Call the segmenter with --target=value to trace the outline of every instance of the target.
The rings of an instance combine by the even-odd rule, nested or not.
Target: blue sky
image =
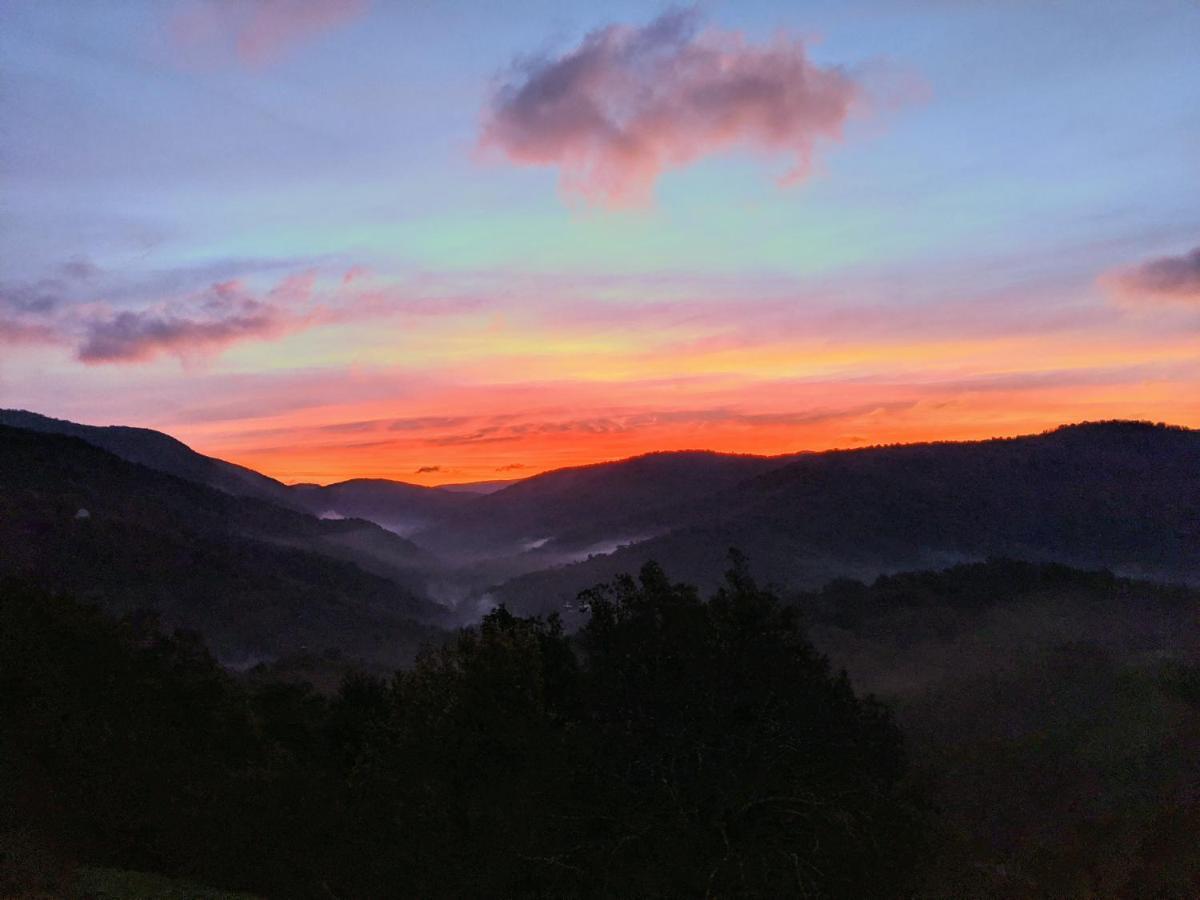
[[[488,122],[530,123],[500,99],[584,52],[589,34],[646,34],[667,8],[653,4],[448,4],[315,0],[187,0],[143,3],[0,2],[0,322],[0,403],[85,419],[149,424],[288,476],[319,478],[368,468],[400,477],[449,435],[433,431],[359,459],[343,450],[344,464],[286,458],[248,436],[263,430],[324,427],[361,414],[386,420],[453,403],[460,418],[488,416],[499,406],[547,430],[444,462],[454,481],[517,461],[535,468],[676,444],[770,451],[859,440],[980,435],[1111,413],[1197,423],[1197,301],[1185,291],[1155,292],[1126,274],[1156,260],[1183,260],[1200,242],[1200,10],[1188,2],[836,2],[707,4],[686,14],[689,25],[656,73],[669,81],[696,51],[714,47],[749,66],[785,34],[795,71],[844,80],[856,99],[836,115],[834,138],[799,114],[786,139],[812,143],[814,165],[796,184],[781,186],[792,151],[735,125],[728,143],[701,106],[670,126],[666,156],[645,164],[649,187],[612,200],[593,184],[563,188],[573,150],[547,132],[488,142]],[[964,416],[961,379],[1069,371],[1075,393],[1016,392],[1002,407]],[[705,415],[683,430],[635,424],[680,406],[741,414],[828,411],[837,427],[724,428]],[[614,48],[599,89],[616,110],[638,103]],[[261,402],[223,421],[210,409],[232,406],[231,383],[253,384]],[[569,429],[557,445],[548,426],[588,419],[617,422],[603,440]],[[863,378],[878,382],[878,414],[861,414]],[[329,386],[320,403],[302,404],[293,392],[316,381]],[[943,397],[904,393],[916,383],[947,384]],[[723,378],[721,389],[660,387]],[[829,386],[820,394],[794,385],[816,379]],[[384,386],[355,393],[361,375]],[[969,352],[922,349],[955,341]]]

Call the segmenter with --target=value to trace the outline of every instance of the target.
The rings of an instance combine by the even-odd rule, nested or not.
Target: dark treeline
[[[17,583],[0,588],[0,829],[9,848],[32,841],[62,860],[164,873],[278,897],[494,896],[906,896],[925,856],[926,813],[908,786],[901,736],[883,707],[856,694],[804,637],[794,611],[755,584],[737,559],[723,587],[707,601],[654,566],[587,594],[591,622],[570,638],[555,620],[523,619],[500,609],[389,680],[353,675],[329,698],[304,685],[241,680],[219,668],[195,636],[159,634],[151,622],[111,618],[92,608]],[[50,885],[55,871],[11,864],[0,893]]]

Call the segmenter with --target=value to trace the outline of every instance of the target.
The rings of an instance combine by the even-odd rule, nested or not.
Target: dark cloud
[[[183,355],[219,348],[245,338],[266,336],[280,331],[279,321],[275,316],[266,312],[205,321],[141,312],[122,312],[108,319],[90,323],[84,343],[78,349],[78,358],[85,363],[133,362],[150,359],[166,350]]]
[[[84,363],[111,363],[145,361],[166,352],[187,358],[213,351],[243,339],[275,337],[304,323],[282,307],[254,298],[237,281],[215,283],[206,291],[180,302],[138,311],[123,311],[110,316],[86,321],[84,337],[76,355]]]
[[[660,174],[698,159],[738,146],[792,157],[788,180],[805,175],[817,140],[838,138],[853,106],[863,97],[860,87],[844,70],[812,64],[801,41],[781,35],[766,44],[752,44],[740,33],[702,30],[695,10],[669,12],[644,27],[613,25],[588,34],[578,46],[561,56],[525,61],[497,91],[486,114],[480,144],[498,149],[516,164],[559,167],[564,189],[605,204],[644,203]]]
[[[1129,294],[1200,301],[1200,246],[1190,252],[1177,256],[1166,256],[1150,260],[1135,267],[1115,274],[1115,282],[1122,291]]]
[[[436,466],[425,466],[419,467],[414,474],[424,474],[442,472],[442,467],[434,465]]]
[[[63,303],[62,284],[54,279],[45,279],[32,284],[0,284],[0,343],[9,345],[41,343],[58,343],[63,339],[54,327],[52,316]]]
[[[0,284],[0,310],[18,314],[46,314],[52,312],[64,302],[64,285],[56,279],[43,279],[31,284]]]

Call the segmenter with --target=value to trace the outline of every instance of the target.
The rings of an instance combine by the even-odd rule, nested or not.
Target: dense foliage
[[[723,588],[707,602],[653,566],[588,595],[592,619],[575,642],[553,620],[521,619],[500,609],[389,681],[353,676],[329,699],[302,685],[239,682],[216,666],[195,637],[164,637],[145,621],[113,619],[67,599],[13,584],[0,590],[0,828],[9,842],[34,832],[65,856],[98,865],[155,871],[274,896],[625,896],[733,895],[904,896],[920,856],[921,814],[902,786],[906,766],[898,732],[881,706],[859,698],[802,636],[792,610],[783,607],[736,563]]]

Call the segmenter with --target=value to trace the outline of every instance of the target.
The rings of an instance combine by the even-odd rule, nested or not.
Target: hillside
[[[288,485],[195,453],[166,435],[142,429],[92,428],[24,413],[6,413],[46,429],[76,432],[92,444],[107,443],[120,456],[239,497],[249,485],[273,504],[237,504],[238,529],[253,536],[264,518],[282,522],[280,506],[298,507],[325,521],[299,516],[273,541],[336,556],[458,609],[460,619],[468,620],[498,601],[525,612],[559,611],[578,622],[574,599],[579,590],[654,559],[707,589],[719,580],[727,547],[742,548],[766,580],[787,587],[812,587],[845,575],[869,579],[886,572],[938,567],[995,556],[1052,561],[1168,580],[1200,580],[1200,432],[1130,421],[1068,426],[1040,435],[972,442],[917,444],[763,458],[695,451],[651,454],[613,462],[551,471],[510,484],[490,494],[462,493],[379,479],[356,479],[328,486]]]
[[[125,460],[239,496],[248,496],[286,506],[297,506],[296,501],[284,484],[248,468],[198,453],[171,436],[151,429],[122,426],[90,426],[52,418],[28,411],[6,409],[0,411],[0,425],[40,432],[76,437]]]
[[[407,536],[441,522],[477,499],[476,494],[451,491],[383,479],[354,479],[325,486],[306,484],[291,485],[292,501],[315,515],[323,517],[353,517],[372,521],[393,532]]]
[[[492,590],[490,597],[526,611],[564,609],[579,589],[652,559],[708,587],[720,577],[724,550],[732,545],[745,550],[765,579],[787,586],[814,586],[841,575],[871,578],[883,572],[934,567],[993,556],[1043,560],[1172,580],[1200,581],[1200,432],[1130,421],[1067,426],[1042,435],[974,442],[911,445],[806,454],[704,493],[696,488],[652,510],[628,503],[629,515],[576,534],[576,544],[597,543],[603,534],[632,545],[585,561],[521,575]],[[557,501],[563,509],[573,508],[569,495]],[[637,533],[657,535],[634,543]],[[501,503],[512,488],[491,498]],[[614,492],[610,508],[621,506]]]
[[[325,647],[393,663],[411,658],[419,642],[434,633],[428,624],[440,620],[441,610],[424,601],[405,582],[405,567],[423,559],[419,549],[375,525],[357,520],[323,522],[311,516],[246,497],[239,497],[122,460],[79,439],[0,426],[0,575],[26,579],[123,613],[144,608],[159,614],[166,626],[200,630],[221,658],[235,663]]]
[[[765,457],[696,451],[654,453],[618,461],[556,470],[534,476],[477,499],[444,522],[414,535],[414,540],[439,552],[479,556],[516,554],[533,549],[548,554],[585,552],[592,544],[607,544],[615,540],[643,539],[673,520],[672,511],[687,503],[699,501],[780,466],[795,457]]]

